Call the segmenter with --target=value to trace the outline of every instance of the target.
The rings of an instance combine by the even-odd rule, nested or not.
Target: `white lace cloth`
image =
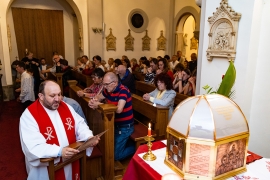
[[[263,159],[257,160],[247,165],[247,172],[241,174],[230,178],[227,180],[270,180],[270,159],[265,158],[261,158]],[[166,165],[165,166],[164,161],[166,153],[166,148],[167,147],[152,151],[156,156],[158,158],[154,161],[143,161],[146,163],[153,169],[157,172],[162,176],[169,173],[173,173],[176,174],[175,172]],[[139,157],[142,158],[145,153],[140,153],[142,154],[138,154]],[[162,141],[166,146],[167,141],[166,140]]]

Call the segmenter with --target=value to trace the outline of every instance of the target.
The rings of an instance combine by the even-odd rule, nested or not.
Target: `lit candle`
[[[151,124],[149,122],[148,131],[148,136],[151,136]]]

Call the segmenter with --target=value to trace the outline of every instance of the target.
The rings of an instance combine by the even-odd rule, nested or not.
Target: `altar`
[[[146,145],[141,145],[136,152],[130,161],[123,178],[123,180],[151,180],[160,180],[163,175],[170,173],[176,173],[166,165],[164,163],[166,152],[166,140],[154,142],[152,148],[152,152],[156,155],[157,159],[154,161],[146,161],[141,157],[147,152],[148,148]],[[247,172],[234,176],[228,179],[229,180],[270,180],[270,159],[264,158],[251,152],[248,152],[247,161],[246,159],[247,165]]]

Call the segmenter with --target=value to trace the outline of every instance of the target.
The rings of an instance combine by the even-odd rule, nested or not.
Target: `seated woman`
[[[131,62],[131,66],[132,72],[138,71],[140,66],[138,64],[136,59],[134,58],[132,58],[130,62]]]
[[[113,65],[113,72],[117,74],[117,69],[119,65],[122,65],[122,61],[119,59],[115,59]]]
[[[72,69],[76,70],[81,73],[83,70],[84,68],[85,70],[85,65],[81,57],[78,57],[77,60],[77,65]]]
[[[152,84],[154,83],[155,73],[153,71],[152,67],[150,65],[149,61],[145,61],[148,63],[145,63],[144,71],[145,73],[144,82],[149,83],[147,84]]]
[[[174,89],[181,94],[190,95],[192,95],[191,90],[188,86],[190,85],[189,82],[190,74],[191,74],[189,69],[184,69],[183,71],[179,71],[177,74],[176,79],[173,84]]]
[[[196,87],[196,80],[197,70],[195,69],[192,73],[190,78],[188,80],[188,84],[185,86],[187,86],[186,89],[187,88],[186,92],[187,90],[187,95],[193,96],[195,95]],[[185,89],[185,87],[183,88]]]
[[[80,97],[94,98],[95,96],[101,92],[103,88],[103,83],[102,85],[104,75],[105,75],[104,71],[100,68],[96,68],[93,72],[91,78],[92,76],[92,78],[94,82],[90,87],[86,88],[83,90],[77,91],[77,95]]]
[[[166,59],[164,58],[162,58],[158,60],[158,68],[156,72],[156,74],[165,73],[167,73],[171,79],[171,81],[172,83],[174,79],[173,75],[173,72],[170,70],[169,69],[168,63]]]
[[[93,61],[89,61],[88,65],[87,63],[84,70],[83,68],[82,74],[86,75],[91,76],[93,71],[94,71],[95,67],[95,63]]]
[[[173,89],[173,88],[170,76],[168,74],[164,73],[159,73],[155,78],[154,83],[156,87],[156,89],[150,93],[149,94],[147,93],[143,95],[143,99],[147,101],[151,101],[152,103],[160,105],[169,107],[169,118],[171,117],[173,110],[174,102],[176,94],[176,93]]]
[[[132,72],[132,68],[131,67],[130,60],[128,59],[124,59],[122,62],[122,63],[130,72],[131,74]]]

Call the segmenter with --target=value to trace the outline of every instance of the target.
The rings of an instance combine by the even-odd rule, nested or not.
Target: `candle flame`
[[[151,128],[151,125],[150,122],[148,127]]]

